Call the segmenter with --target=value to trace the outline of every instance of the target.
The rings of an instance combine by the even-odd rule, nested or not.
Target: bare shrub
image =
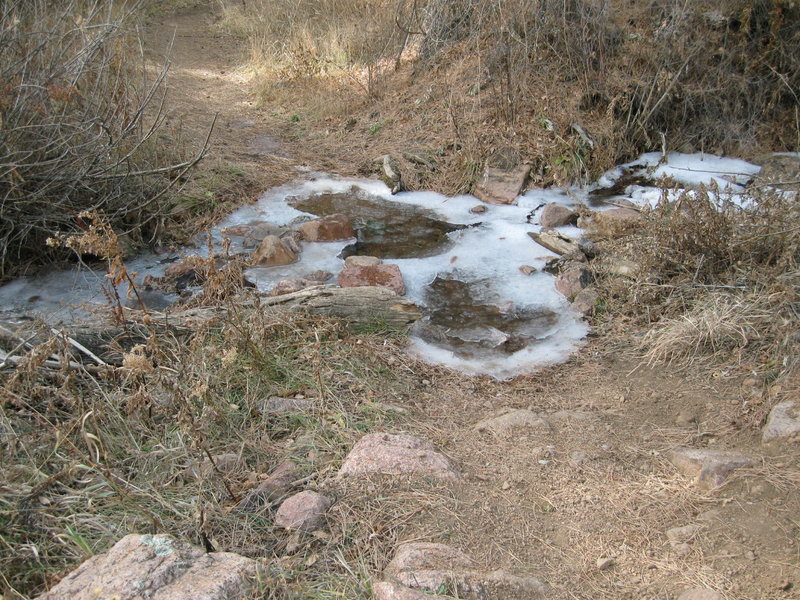
[[[0,70],[0,193],[0,279],[8,277],[31,263],[41,263],[58,255],[43,242],[54,233],[78,232],[87,227],[79,215],[85,211],[104,213],[116,230],[140,238],[158,235],[161,206],[167,192],[195,161],[186,159],[170,165],[154,151],[154,135],[162,124],[160,107],[165,93],[165,72],[149,77],[137,49],[135,30],[131,28],[140,3],[124,4],[94,0],[55,3],[44,0],[3,0],[0,4],[0,44],[4,58]]]

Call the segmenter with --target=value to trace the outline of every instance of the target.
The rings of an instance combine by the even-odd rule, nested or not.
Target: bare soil
[[[426,437],[450,457],[465,476],[460,483],[346,490],[333,511],[346,512],[348,503],[380,507],[374,495],[403,501],[404,520],[383,523],[375,539],[440,541],[459,547],[489,569],[503,568],[536,576],[555,587],[551,598],[674,599],[692,586],[714,589],[730,600],[800,598],[800,494],[800,446],[786,442],[762,445],[759,430],[771,405],[798,390],[772,388],[748,376],[746,365],[728,369],[696,364],[689,368],[641,366],[635,347],[639,332],[619,326],[613,334],[593,338],[570,362],[504,384],[421,365],[401,355],[391,357],[392,369],[410,369],[419,383],[412,393],[395,401],[407,411],[393,428]],[[150,52],[154,58],[163,55],[172,39],[171,115],[193,139],[202,139],[216,112],[219,116],[210,155],[259,174],[264,189],[295,176],[295,153],[335,168],[336,158],[321,155],[302,138],[291,140],[285,134],[286,117],[292,107],[257,108],[242,42],[217,33],[211,14],[197,10],[167,17],[149,27]],[[739,471],[725,486],[712,492],[700,492],[664,458],[669,450],[681,446],[736,449],[756,457],[756,467]],[[551,433],[516,431],[505,437],[475,431],[476,422],[509,408],[527,408],[548,415],[555,428]],[[702,526],[679,552],[667,540],[666,530],[691,524]],[[284,559],[301,561],[302,549],[296,549]]]

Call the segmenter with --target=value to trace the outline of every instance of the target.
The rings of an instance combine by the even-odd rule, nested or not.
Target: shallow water
[[[215,251],[220,251],[225,228],[261,220],[285,228],[311,218],[336,213],[349,214],[353,219],[358,238],[331,243],[301,243],[300,261],[288,266],[249,269],[245,276],[263,292],[269,292],[276,283],[288,277],[303,277],[320,269],[336,275],[344,266],[344,257],[353,254],[376,256],[399,266],[405,281],[407,296],[425,308],[426,317],[412,329],[409,351],[423,360],[474,374],[504,379],[567,359],[582,343],[589,328],[555,289],[553,276],[541,270],[556,255],[534,243],[527,233],[541,231],[538,222],[541,207],[551,202],[572,206],[584,203],[600,211],[608,207],[604,201],[623,198],[638,204],[653,204],[662,198],[662,191],[647,184],[664,175],[683,185],[715,184],[728,189],[729,194],[743,194],[742,184],[759,169],[742,161],[709,156],[669,154],[665,163],[659,153],[648,154],[608,172],[588,189],[558,188],[528,191],[511,206],[488,206],[482,215],[469,211],[481,202],[471,196],[448,197],[432,192],[405,192],[393,196],[385,185],[377,181],[344,179],[309,173],[301,180],[266,191],[256,203],[236,211],[210,232]],[[52,324],[67,323],[108,304],[108,287],[103,273],[84,267],[16,280],[0,288],[0,306],[16,313],[37,314]],[[177,256],[144,253],[128,263],[129,271],[158,277]],[[203,239],[196,246],[180,249],[181,255],[207,255]],[[233,237],[232,252],[249,252],[242,238]],[[158,304],[176,298],[157,293],[149,301]],[[574,238],[583,232],[573,226],[560,229]],[[522,265],[535,268],[530,276],[520,271]]]

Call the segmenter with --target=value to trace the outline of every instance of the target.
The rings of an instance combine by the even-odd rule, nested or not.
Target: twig
[[[61,337],[71,345],[88,356],[95,361],[98,365],[103,366],[108,366],[107,363],[98,357],[84,346],[77,341],[67,335],[63,332],[57,330],[51,327],[51,332],[56,335]]]

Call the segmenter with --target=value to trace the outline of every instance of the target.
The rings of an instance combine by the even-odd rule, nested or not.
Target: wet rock
[[[474,426],[476,430],[482,432],[487,431],[500,436],[508,435],[516,429],[521,429],[532,430],[547,433],[552,432],[552,427],[550,423],[532,411],[524,409],[518,409],[499,416],[483,420]]]
[[[319,285],[320,281],[314,281],[302,278],[288,278],[280,281],[271,289],[269,295],[272,296],[277,296],[297,292],[312,286]]]
[[[572,263],[562,270],[556,278],[555,285],[556,289],[569,300],[572,301],[576,298],[578,294],[588,286],[591,280],[589,271],[579,263]]]
[[[754,459],[734,451],[686,448],[680,448],[672,451],[669,455],[671,462],[685,475],[694,479],[695,485],[701,489],[710,490],[722,485],[734,470],[755,464]]]
[[[346,268],[341,271],[338,277],[338,282],[340,286],[344,288],[353,287],[375,286],[387,288],[399,295],[405,294],[405,285],[399,267],[393,264],[378,264],[380,265]]]
[[[166,293],[155,289],[140,289],[137,293],[126,298],[124,302],[125,307],[137,310],[160,311],[164,311],[172,305],[179,299],[175,294]]]
[[[528,232],[528,235],[539,245],[559,255],[563,255],[581,252],[577,244],[570,238],[553,231],[543,231],[540,233]]]
[[[523,265],[519,267],[519,269],[524,275],[529,276],[537,271],[536,267],[535,267],[528,265]]]
[[[410,435],[376,433],[366,435],[355,445],[346,458],[339,472],[340,477],[376,474],[396,475],[411,474],[449,479],[459,478],[458,473],[447,458],[437,451],[430,442]]]
[[[571,309],[585,315],[593,315],[595,312],[599,298],[599,295],[597,291],[591,288],[587,288],[578,292],[571,305]]]
[[[286,496],[291,490],[294,482],[301,478],[301,471],[297,464],[290,460],[283,460],[267,478],[247,493],[247,495],[237,504],[236,511],[254,511],[265,505],[271,505]]]
[[[258,403],[259,412],[271,414],[279,414],[300,413],[307,412],[313,408],[313,401],[303,398],[288,398],[273,396]]]
[[[40,596],[38,600],[95,600],[99,598],[112,598],[116,600],[138,600],[145,598],[156,600],[237,600],[255,593],[253,577],[257,570],[257,564],[254,560],[232,553],[208,553],[203,549],[181,542],[168,535],[140,535],[132,534],[124,537],[107,552],[87,560],[48,592]]]
[[[164,277],[172,279],[177,279],[195,272],[196,264],[193,260],[185,260],[173,263],[167,266],[164,271]]]
[[[550,203],[544,207],[540,215],[539,222],[544,227],[559,227],[569,225],[573,225],[577,223],[578,214],[574,211],[562,205],[555,203]]]
[[[725,600],[722,595],[712,590],[704,588],[696,588],[687,590],[678,597],[678,600]]]
[[[379,265],[383,262],[380,258],[372,256],[366,256],[355,255],[345,258],[345,267],[348,268],[362,267],[375,266]]]
[[[351,218],[343,214],[334,214],[303,223],[298,229],[306,241],[313,242],[324,242],[346,240],[355,237]]]
[[[324,524],[326,511],[330,508],[332,501],[328,498],[315,492],[307,490],[291,496],[282,503],[275,516],[275,524],[280,527],[305,531],[312,531],[319,528]]]
[[[475,214],[481,214],[486,213],[488,209],[485,205],[475,205],[477,206],[474,206],[470,209],[470,213]]]
[[[330,280],[334,276],[331,272],[323,270],[317,270],[312,272],[305,275],[304,279],[312,281],[316,283],[314,284],[323,283]]]
[[[770,413],[765,426],[762,432],[762,441],[766,442],[773,439],[791,437],[800,435],[800,403],[793,400],[788,400],[780,403],[775,406]]]
[[[438,594],[434,596],[426,592],[410,588],[395,582],[389,581],[374,583],[372,587],[373,590],[374,600],[454,600],[453,596]]]
[[[250,223],[229,227],[222,230],[223,235],[231,237],[243,237],[243,246],[246,248],[255,248],[266,236],[271,235],[281,236],[286,233],[287,229],[265,221],[251,221]]]
[[[483,176],[474,190],[474,195],[481,200],[490,204],[512,204],[521,193],[527,182],[531,169],[530,165],[523,165],[511,168],[486,167]]]
[[[262,266],[266,267],[288,265],[298,260],[298,250],[291,240],[284,238],[280,238],[274,235],[268,235],[263,239],[251,258],[251,263],[255,266]]]

